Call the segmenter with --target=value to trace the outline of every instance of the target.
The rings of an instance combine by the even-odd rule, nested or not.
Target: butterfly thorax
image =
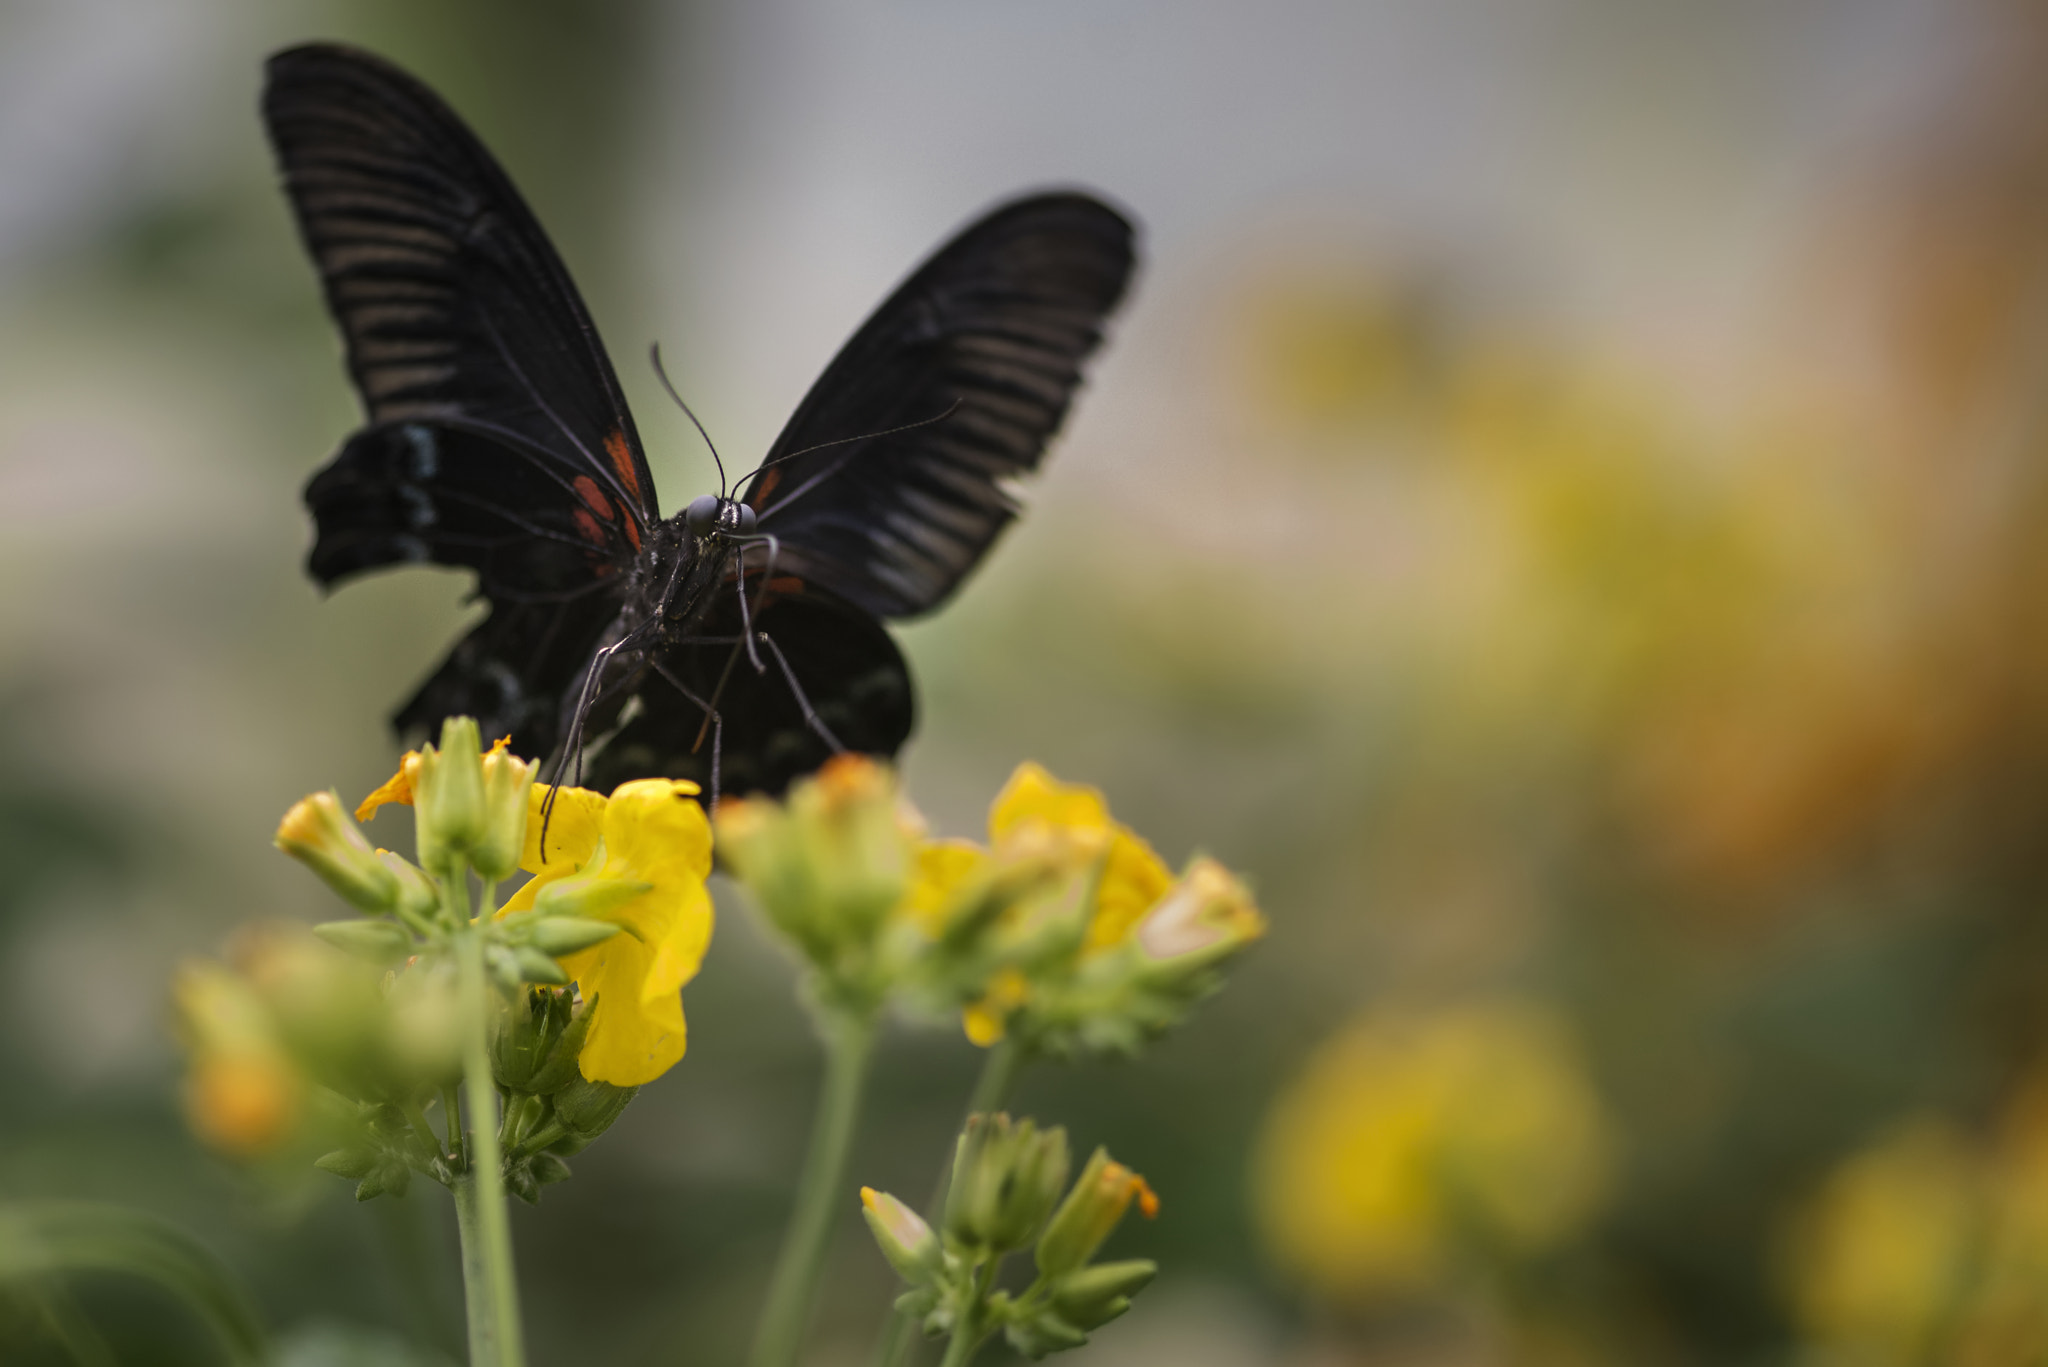
[[[672,640],[699,632],[721,588],[733,575],[740,550],[735,540],[742,524],[730,500],[714,500],[722,506],[707,520],[698,506],[712,500],[706,498],[693,503],[688,510],[659,524],[635,570],[635,581],[627,597],[626,616],[641,622],[658,615],[662,622],[662,634]]]

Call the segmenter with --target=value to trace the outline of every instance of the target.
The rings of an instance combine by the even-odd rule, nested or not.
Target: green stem
[[[498,1141],[498,1095],[489,1060],[487,1037],[490,1001],[483,960],[483,928],[467,925],[454,936],[465,1037],[463,1087],[469,1121],[468,1165],[453,1186],[461,1238],[472,1367],[523,1367],[524,1359],[516,1279]]]
[[[940,1367],[964,1367],[989,1336],[990,1328],[985,1322],[983,1311],[1001,1259],[992,1256],[985,1265],[974,1269],[968,1275],[971,1292],[960,1320],[955,1326]]]
[[[826,1066],[820,1102],[794,1208],[756,1334],[748,1367],[793,1367],[799,1351],[836,1218],[842,1204],[845,1173],[876,1032],[874,1015],[833,1014],[825,1019]]]
[[[966,1109],[967,1115],[995,1112],[1006,1105],[1014,1089],[1023,1064],[1026,1060],[1026,1052],[1012,1039],[1006,1037],[991,1047]]]
[[[998,1111],[1008,1102],[1028,1055],[1012,1038],[1005,1037],[990,1048],[965,1110],[967,1116]],[[916,1341],[916,1318],[903,1310],[893,1310],[876,1356],[877,1367],[904,1367],[912,1355]],[[937,1227],[942,1214],[941,1209],[949,1183],[953,1147],[949,1145],[933,1192],[924,1209],[927,1221]]]

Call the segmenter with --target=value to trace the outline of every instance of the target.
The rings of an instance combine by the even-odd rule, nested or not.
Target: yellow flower
[[[250,1158],[274,1150],[296,1129],[301,1112],[305,1081],[285,1052],[261,1001],[241,977],[217,963],[192,962],[179,969],[172,995],[192,1062],[184,1090],[185,1112],[194,1131],[210,1145],[235,1157]]]
[[[1166,973],[1187,982],[1158,982],[1160,1002],[1138,1002],[1135,983],[1123,995],[1133,1029],[1161,1030],[1201,993],[1206,969],[1263,934],[1267,926],[1242,884],[1214,861],[1198,858],[1178,880],[1144,839],[1110,816],[1110,804],[1095,787],[1062,782],[1033,762],[1023,762],[989,806],[989,852],[971,846],[925,846],[906,912],[933,936],[945,927],[948,910],[967,906],[1004,871],[1029,871],[1050,889],[1022,898],[999,925],[996,936],[1036,962],[1002,966],[962,1017],[968,1038],[984,1048],[1007,1036],[1017,1011],[1039,1003],[1064,980],[1093,972],[1105,956],[1135,944],[1151,962],[1191,955]],[[1062,964],[1040,960],[1031,938],[1048,924],[1078,925],[1079,945]]]
[[[1382,1015],[1365,1018],[1324,1045],[1279,1099],[1266,1123],[1258,1164],[1259,1211],[1269,1244],[1284,1263],[1321,1293],[1340,1300],[1411,1296],[1436,1288],[1455,1266],[1454,1253],[1515,1257],[1554,1249],[1580,1228],[1604,1196],[1611,1148],[1604,1114],[1561,1021],[1536,1007],[1493,1004],[1410,1018]]]
[[[1087,932],[1085,950],[1092,953],[1123,942],[1144,915],[1174,883],[1172,872],[1144,840],[1111,818],[1106,800],[1097,788],[1060,783],[1040,765],[1029,761],[1019,765],[992,805],[989,821],[990,841],[998,854],[1047,845],[1064,846],[1085,859],[1106,849]]]
[[[563,956],[561,962],[596,1012],[578,1062],[584,1078],[625,1088],[650,1082],[676,1063],[685,1053],[686,1031],[679,989],[698,972],[712,932],[713,907],[703,884],[711,868],[711,831],[691,782],[647,778],[620,785],[609,798],[584,789],[558,788],[546,823],[546,850],[541,850],[542,808],[549,789],[533,784],[521,867],[535,875],[498,914],[529,910],[544,887],[573,875],[645,886],[645,890],[598,913],[623,931],[591,948]]]

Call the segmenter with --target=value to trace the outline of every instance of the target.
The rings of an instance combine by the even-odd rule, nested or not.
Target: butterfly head
[[[685,525],[691,534],[701,539],[716,537],[726,538],[753,535],[757,528],[757,515],[752,507],[734,500],[706,494],[697,498],[688,505],[683,515]]]

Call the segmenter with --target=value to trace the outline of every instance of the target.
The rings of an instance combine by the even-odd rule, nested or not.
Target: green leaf
[[[234,1363],[255,1367],[269,1359],[268,1335],[244,1292],[218,1258],[184,1231],[156,1217],[139,1211],[81,1203],[39,1202],[0,1205],[0,1283],[76,1273],[116,1273],[148,1280],[170,1292],[213,1329]]]

